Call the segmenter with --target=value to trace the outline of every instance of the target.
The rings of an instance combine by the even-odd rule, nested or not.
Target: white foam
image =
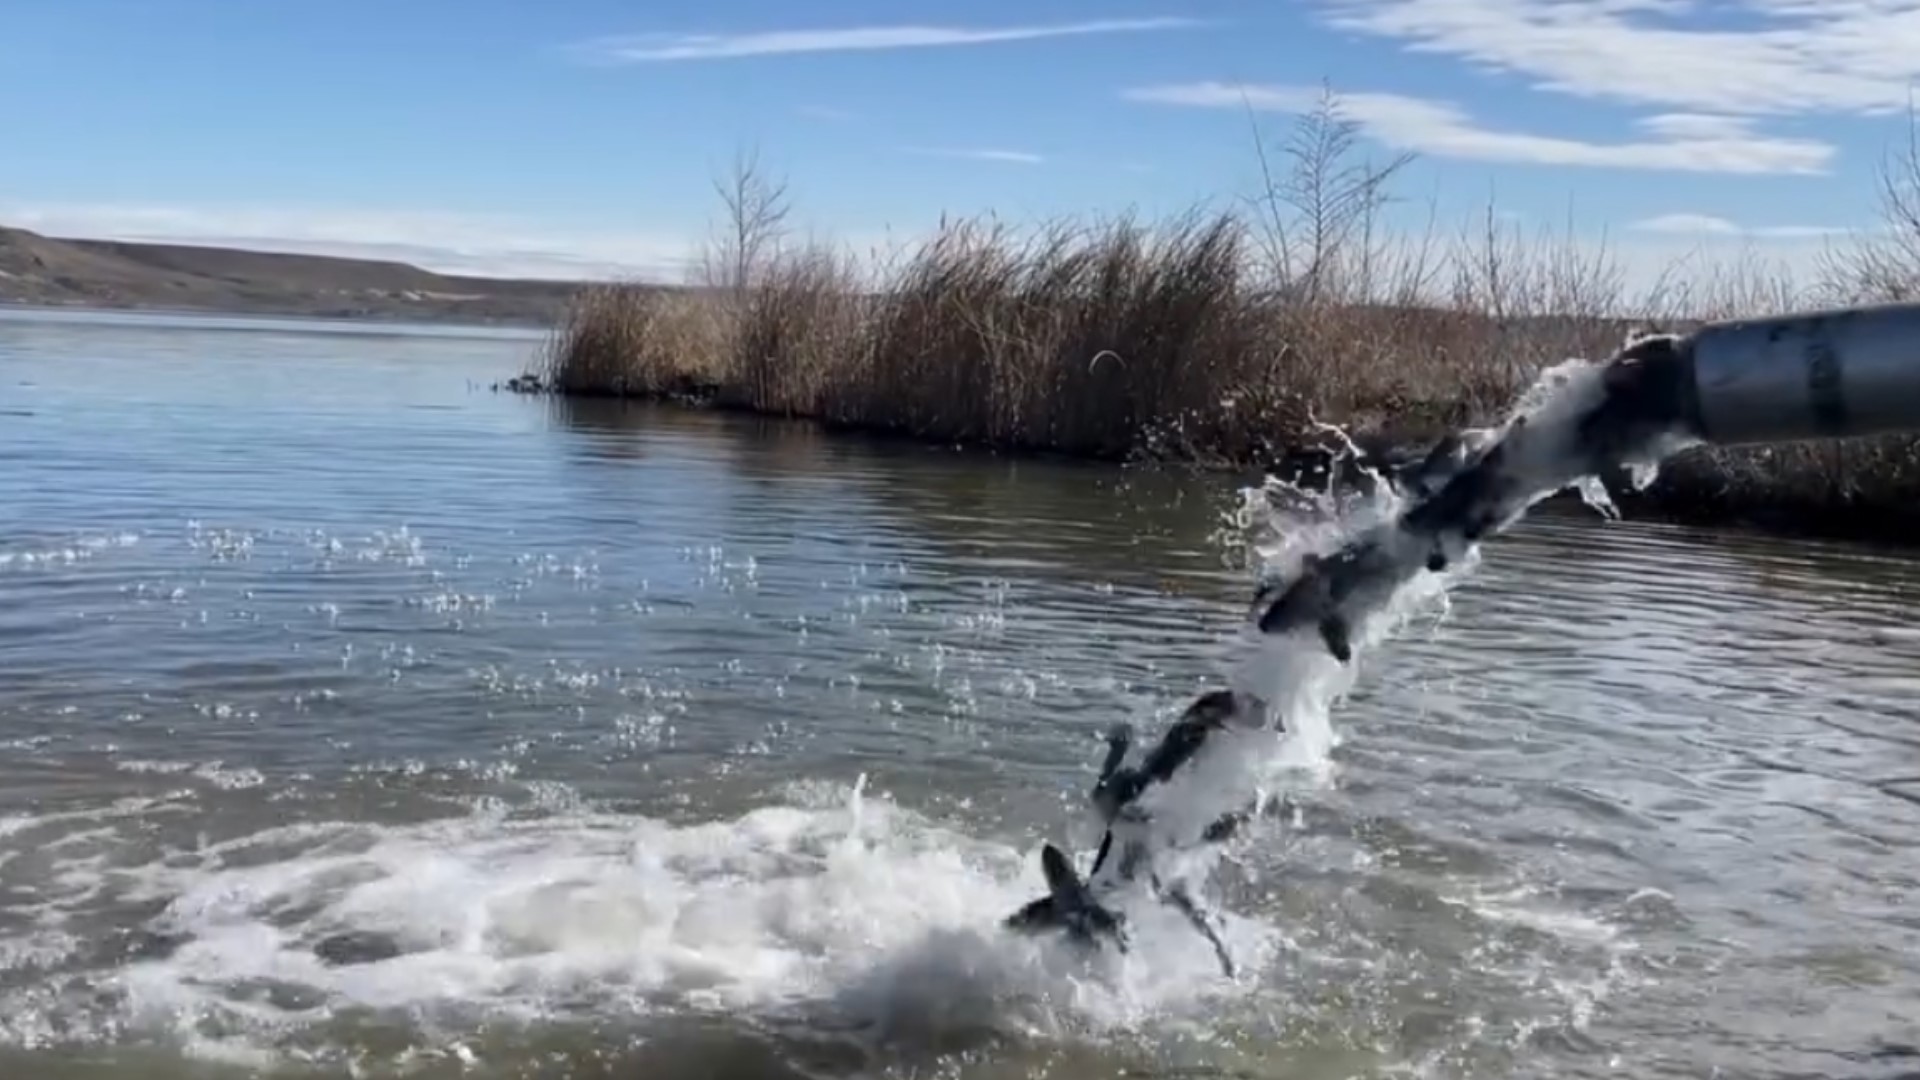
[[[7,551],[0,549],[0,569],[14,568],[28,570],[59,566],[68,566],[90,560],[109,550],[130,547],[138,543],[140,538],[136,533],[123,531],[109,534],[79,537],[64,545]]]
[[[1057,940],[1018,938],[999,927],[1006,914],[1044,891],[1033,852],[965,836],[858,789],[815,793],[733,818],[690,825],[581,811],[522,818],[495,807],[464,817],[396,828],[354,823],[290,826],[113,870],[121,901],[167,901],[150,930],[187,939],[169,955],[124,963],[89,981],[118,1004],[110,1025],[156,1029],[221,1054],[277,1048],[346,1009],[373,1009],[416,1017],[481,1015],[532,1021],[564,1014],[633,1018],[667,1007],[797,1018],[890,1041],[933,1039],[955,1032],[1101,1032],[1201,1009],[1211,995],[1238,992],[1170,910],[1136,912],[1132,955],[1087,958]],[[313,952],[320,940],[351,931],[397,942],[401,956],[331,967]],[[1270,944],[1260,925],[1236,921],[1230,929],[1250,968]],[[262,998],[262,986],[296,988],[298,993]],[[0,1001],[17,1014],[25,1001]]]

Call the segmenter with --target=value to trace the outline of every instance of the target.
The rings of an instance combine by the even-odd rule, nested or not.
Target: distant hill
[[[580,282],[505,279],[444,275],[399,262],[167,244],[55,238],[0,225],[0,303],[130,309],[151,309],[323,317],[457,320],[466,322],[544,325],[553,323]]]

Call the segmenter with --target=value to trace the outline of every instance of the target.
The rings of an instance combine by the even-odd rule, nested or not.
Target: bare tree
[[[1908,107],[1906,144],[1898,154],[1884,158],[1879,173],[1881,230],[1878,234],[1863,237],[1841,252],[1829,246],[1820,259],[1825,292],[1839,302],[1907,301],[1920,295],[1920,122],[1910,99]]]
[[[1351,160],[1362,131],[1358,123],[1343,113],[1335,93],[1325,85],[1315,106],[1301,115],[1279,149],[1285,165],[1284,175],[1277,172],[1257,129],[1253,138],[1262,174],[1262,190],[1254,196],[1270,266],[1280,286],[1310,301],[1329,299],[1346,284],[1369,292],[1381,258],[1376,239],[1377,212],[1389,201],[1388,184],[1415,156],[1409,152],[1398,154],[1384,164]],[[1343,272],[1360,274],[1359,282],[1342,281]]]
[[[758,147],[737,151],[729,172],[711,181],[724,207],[725,217],[709,247],[703,269],[707,284],[744,293],[754,284],[775,255],[786,233],[791,209],[786,178],[773,176],[761,163]]]

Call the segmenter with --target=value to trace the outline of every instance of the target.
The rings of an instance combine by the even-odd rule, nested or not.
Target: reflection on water
[[[1246,582],[1219,545],[1231,482],[1212,476],[1035,460],[826,433],[803,423],[608,403],[528,400],[483,389],[523,366],[538,339],[196,322],[0,315],[0,1075],[75,1077],[306,1075],[515,1076],[1116,1075],[1247,1076],[1894,1075],[1902,1061],[1867,1056],[1882,1043],[1918,1042],[1914,837],[1920,835],[1919,572],[1907,554],[1544,512],[1497,543],[1448,608],[1377,653],[1342,709],[1335,777],[1257,833],[1223,878],[1247,979],[1228,985],[1179,927],[1144,928],[1141,963],[1092,974],[993,933],[996,919],[1040,887],[1032,849],[1043,836],[1086,838],[1075,806],[1109,722],[1156,728],[1204,682],[1244,610]],[[395,955],[367,965],[327,966],[317,942],[371,934]]]
[[[1173,588],[1201,589],[1229,604],[1241,604],[1246,587],[1246,572],[1229,564],[1216,539],[1236,501],[1231,478],[1167,468],[1118,468],[1104,463],[1008,458],[987,450],[935,446],[882,436],[831,432],[798,420],[678,410],[632,403],[556,399],[548,406],[564,427],[596,436],[579,444],[583,455],[623,460],[641,456],[666,433],[703,432],[717,453],[759,489],[778,486],[823,492],[834,479],[875,491],[922,534],[943,542],[953,554],[977,560],[1031,560],[1030,571],[1109,583],[1119,576]]]

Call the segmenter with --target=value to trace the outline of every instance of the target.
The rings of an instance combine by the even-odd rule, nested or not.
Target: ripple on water
[[[1092,973],[990,936],[991,921],[1035,891],[1033,847],[1074,832],[1101,730],[1117,718],[1154,731],[1216,672],[1222,638],[1245,613],[1244,580],[1214,530],[1233,497],[1219,481],[921,451],[734,418],[469,395],[523,358],[502,345],[289,335],[13,330],[0,318],[0,382],[22,388],[33,429],[0,425],[0,670],[0,1075],[208,1076],[205,1057],[419,1075],[528,1075],[564,1065],[614,1075],[699,1075],[723,1064],[768,1075],[1494,1075],[1815,1075],[1853,1068],[1836,1054],[1915,1037],[1919,944],[1906,851],[1920,831],[1914,721],[1920,575],[1908,556],[1546,512],[1493,545],[1447,606],[1365,660],[1361,680],[1335,710],[1334,768],[1238,848],[1220,875],[1255,970],[1239,988],[1214,983],[1208,954],[1168,927],[1165,967]],[[385,936],[397,954],[365,965],[325,966],[311,946],[345,932]]]

